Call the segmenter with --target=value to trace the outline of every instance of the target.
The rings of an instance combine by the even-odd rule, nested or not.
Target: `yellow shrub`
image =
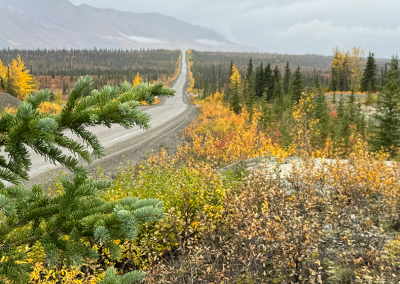
[[[201,106],[201,114],[190,126],[185,129],[184,136],[192,143],[178,148],[178,153],[182,156],[193,155],[198,159],[209,162],[213,164],[228,164],[241,159],[247,159],[267,155],[273,155],[282,158],[286,157],[294,153],[292,148],[285,150],[271,140],[266,133],[259,131],[259,124],[258,119],[261,113],[256,111],[253,116],[252,122],[250,124],[248,112],[244,112],[238,115],[227,108],[222,102],[223,94],[217,93],[213,96],[209,97],[203,101],[199,102]]]
[[[5,112],[11,113],[12,114],[16,114],[18,112],[18,108],[14,106],[12,108],[10,105],[6,107],[4,111]]]
[[[53,114],[57,114],[61,113],[62,109],[63,108],[59,105],[54,103],[47,102],[43,102],[39,107],[41,112],[44,113]]]

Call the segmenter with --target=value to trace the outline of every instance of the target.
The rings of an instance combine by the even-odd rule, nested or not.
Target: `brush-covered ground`
[[[164,149],[140,164],[127,164],[119,168],[111,188],[102,194],[105,200],[118,200],[129,196],[143,198],[157,198],[163,201],[166,215],[162,221],[143,225],[136,241],[121,240],[115,241],[122,249],[122,254],[116,255],[101,246],[96,248],[102,256],[100,260],[81,267],[65,268],[61,263],[57,269],[50,269],[43,260],[44,252],[39,243],[29,252],[35,268],[31,275],[32,283],[97,283],[108,267],[115,266],[120,273],[141,269],[147,273],[144,283],[397,283],[400,279],[400,223],[399,212],[400,200],[399,167],[397,163],[387,163],[385,154],[371,154],[364,141],[354,138],[354,144],[346,162],[322,163],[315,167],[316,159],[323,160],[324,151],[314,152],[297,151],[295,145],[284,148],[277,142],[270,139],[259,123],[260,112],[255,111],[251,123],[246,112],[237,115],[227,108],[222,95],[218,93],[196,104],[200,106],[201,114],[182,134],[186,142],[169,155]],[[240,161],[273,155],[279,163],[291,156],[301,157],[304,163],[293,163],[291,171],[282,180],[279,165],[268,170],[262,168],[246,169]],[[56,182],[48,188],[50,195],[62,189]],[[233,163],[237,165],[222,173],[219,169]],[[104,177],[100,168],[96,176]]]

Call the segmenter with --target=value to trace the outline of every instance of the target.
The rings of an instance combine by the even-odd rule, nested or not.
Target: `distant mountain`
[[[246,51],[253,49],[230,42],[223,36],[208,28],[192,25],[158,13],[132,13],[109,9],[100,9],[86,5],[76,6],[66,0],[0,0],[0,48],[23,48],[27,49],[40,48],[91,48],[95,47],[102,48],[151,48],[184,49],[191,48],[202,50]]]

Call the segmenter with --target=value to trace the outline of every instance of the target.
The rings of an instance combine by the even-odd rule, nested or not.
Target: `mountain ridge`
[[[0,0],[0,8],[2,12],[0,19],[0,48],[22,48],[26,49],[39,48],[91,48],[95,47],[102,48],[141,48],[192,49],[203,50],[246,51],[255,49],[233,43],[220,34],[206,27],[192,25],[169,16],[158,13],[138,13],[126,12],[113,9],[102,9],[84,4],[76,6],[67,0]]]

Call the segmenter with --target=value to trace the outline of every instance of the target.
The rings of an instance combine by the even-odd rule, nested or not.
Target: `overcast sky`
[[[359,45],[365,52],[372,51],[379,57],[389,57],[400,52],[400,0],[394,0],[139,0],[69,0],[74,4],[79,5],[84,3],[101,8],[113,8],[124,11],[139,12],[158,12],[195,25],[200,25],[211,28],[225,36],[232,41],[251,46],[270,52],[298,54],[311,53],[330,55],[334,46],[345,49],[349,49],[355,45]]]

